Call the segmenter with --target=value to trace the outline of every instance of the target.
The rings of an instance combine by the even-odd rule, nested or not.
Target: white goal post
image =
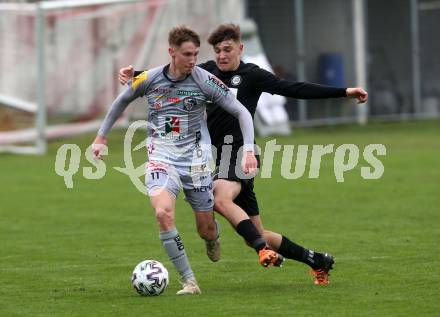
[[[166,2],[130,0],[105,0],[81,1],[45,1],[33,4],[16,4],[12,3],[0,4],[0,38],[2,45],[0,52],[0,63],[2,74],[0,82],[0,151],[41,154],[46,152],[48,138],[57,138],[96,130],[103,113],[117,94],[119,87],[115,86],[117,64],[126,62],[117,55],[126,55],[131,59],[137,57],[126,52],[138,50],[145,41],[145,26],[153,21],[158,9]],[[120,43],[121,49],[116,48]]]
[[[243,0],[150,0],[63,0],[32,3],[0,3],[0,96],[0,152],[44,154],[47,150],[47,139],[66,137],[79,133],[96,131],[104,115],[114,99],[123,88],[117,81],[117,72],[120,67],[132,64],[138,69],[143,69],[167,62],[167,34],[172,25],[185,24],[195,29],[201,35],[202,45],[199,59],[203,61],[212,56],[205,37],[218,24],[224,22],[239,22],[243,14]],[[128,110],[132,113],[119,121],[119,125],[126,125],[133,114],[146,112],[138,104]]]

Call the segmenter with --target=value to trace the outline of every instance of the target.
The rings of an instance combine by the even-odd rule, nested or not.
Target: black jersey
[[[346,97],[346,88],[338,88],[311,83],[303,82],[294,82],[285,80],[280,78],[252,63],[245,63],[241,61],[239,67],[234,71],[224,72],[219,69],[214,61],[209,61],[198,66],[215,75],[227,85],[236,95],[237,99],[246,107],[253,117],[255,113],[258,101],[263,92],[301,99],[314,99]],[[214,105],[206,109],[208,116],[207,121],[212,143],[220,151],[226,135],[233,135],[233,148],[238,148],[243,145],[243,140],[238,120],[218,106]]]
[[[215,75],[235,93],[237,98],[248,110],[253,118],[255,113],[258,101],[262,93],[264,92],[300,99],[317,99],[346,97],[346,88],[338,88],[306,82],[295,82],[282,79],[252,63],[245,63],[241,61],[239,66],[236,70],[228,72],[224,72],[219,69],[213,60],[197,65]],[[207,108],[207,124],[212,143],[218,150],[217,160],[221,158],[221,149],[224,142],[224,137],[230,134],[233,138],[233,147],[235,151],[243,145],[243,139],[240,128],[239,121],[234,117],[217,105],[213,105]]]

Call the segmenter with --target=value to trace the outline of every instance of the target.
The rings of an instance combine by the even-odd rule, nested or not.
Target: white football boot
[[[183,287],[182,290],[179,291],[175,294],[180,295],[194,295],[201,294],[201,291],[195,279],[189,279],[182,283]]]

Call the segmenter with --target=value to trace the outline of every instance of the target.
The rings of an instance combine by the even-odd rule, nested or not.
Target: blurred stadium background
[[[296,316],[438,316],[440,311],[439,194],[440,120],[440,42],[437,34],[440,27],[440,1],[412,0],[211,0],[79,1],[0,1],[0,151],[45,154],[37,156],[0,154],[0,316],[258,316],[262,314]],[[265,227],[281,232],[304,246],[334,253],[336,262],[329,287],[315,288],[305,266],[288,260],[281,270],[266,270],[258,265],[253,249],[247,248],[222,217],[217,217],[222,225],[222,260],[212,264],[206,258],[203,241],[197,236],[190,207],[180,198],[177,202],[177,224],[203,292],[202,296],[177,298],[178,278],[160,244],[153,212],[146,197],[137,191],[127,176],[113,167],[125,165],[124,130],[115,129],[109,134],[110,154],[106,159],[106,175],[99,181],[83,178],[85,168],[92,169],[84,154],[94,137],[101,118],[122,87],[117,82],[117,70],[132,63],[138,70],[166,62],[166,35],[171,26],[184,23],[196,29],[203,37],[200,62],[210,58],[213,54],[204,39],[218,23],[239,22],[243,27],[246,57],[269,62],[273,70],[287,79],[313,81],[332,85],[365,86],[371,96],[366,107],[357,107],[349,100],[302,101],[283,100],[285,111],[271,106],[257,113],[258,130],[261,134],[286,133],[280,122],[267,120],[276,114],[294,128],[294,134],[277,137],[277,144],[287,145],[354,144],[362,150],[369,144],[384,144],[388,155],[379,157],[386,169],[380,180],[361,179],[361,167],[370,166],[361,156],[357,167],[345,174],[346,182],[336,183],[334,154],[325,155],[322,159],[319,179],[304,177],[291,181],[281,176],[282,153],[275,153],[272,178],[257,178],[256,189]],[[131,287],[130,276],[134,266],[146,258],[161,260],[169,270],[171,283],[165,293],[157,298],[140,298]],[[70,190],[54,169],[57,150],[66,143],[79,145],[82,155],[73,178],[74,188]],[[134,119],[145,117],[141,103],[131,107],[119,124],[124,126]],[[145,163],[145,151],[132,151],[134,167]],[[134,145],[145,141],[144,132],[135,134]],[[261,146],[271,139],[259,137],[256,142]],[[312,165],[308,158],[305,172]]]
[[[203,61],[213,56],[205,40],[209,32],[219,23],[232,21],[242,25],[245,45],[245,53],[251,57],[259,54],[269,62],[274,72],[287,79],[309,81],[338,86],[364,86],[370,94],[370,101],[367,106],[354,107],[349,100],[313,101],[283,100],[286,111],[259,111],[257,118],[258,129],[264,136],[277,130],[264,130],[264,124],[280,127],[280,121],[289,122],[291,126],[305,126],[347,123],[363,123],[373,120],[398,120],[438,118],[440,114],[440,65],[437,60],[440,53],[440,44],[434,31],[440,28],[440,1],[426,0],[307,0],[280,0],[274,1],[252,0],[158,0],[138,1],[98,0],[78,1],[1,1],[0,6],[0,70],[0,150],[30,153],[45,153],[47,139],[96,129],[100,118],[122,87],[116,81],[117,70],[122,66],[132,64],[138,69],[146,68],[166,62],[166,34],[171,26],[184,23],[199,31],[204,41],[199,61]],[[131,119],[141,117],[142,110],[138,104],[126,115],[125,124]]]

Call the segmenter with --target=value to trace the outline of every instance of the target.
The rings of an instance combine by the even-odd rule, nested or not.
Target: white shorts
[[[171,193],[177,198],[181,188],[183,188],[186,200],[191,206],[194,211],[212,211],[214,203],[212,175],[206,164],[189,167],[177,166],[157,161],[151,161],[147,163],[145,180],[149,196],[156,195],[159,190],[166,190]]]

